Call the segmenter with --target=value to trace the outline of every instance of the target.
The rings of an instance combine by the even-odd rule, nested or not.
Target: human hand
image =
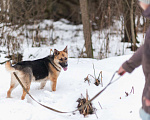
[[[122,68],[124,67],[121,66],[118,71],[117,73],[122,76],[123,75],[127,72]]]

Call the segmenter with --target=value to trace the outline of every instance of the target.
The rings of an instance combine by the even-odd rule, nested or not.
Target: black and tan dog
[[[11,81],[10,88],[7,93],[7,96],[8,98],[11,97],[11,93],[13,89],[17,87],[19,83],[18,82],[13,73],[14,72],[16,72],[17,76],[18,76],[25,87],[28,91],[30,90],[30,86],[32,81],[37,81],[41,82],[41,87],[39,88],[43,89],[47,81],[47,80],[51,80],[51,83],[52,91],[56,91],[56,89],[57,79],[61,71],[61,67],[62,68],[66,71],[67,70],[68,62],[68,54],[67,45],[66,47],[63,51],[59,51],[55,49],[53,55],[50,55],[44,58],[32,61],[24,61],[20,62],[13,66],[12,66],[10,62],[6,62],[5,66],[7,71],[11,72]],[[23,93],[21,98],[22,100],[25,99],[26,93],[23,89]]]

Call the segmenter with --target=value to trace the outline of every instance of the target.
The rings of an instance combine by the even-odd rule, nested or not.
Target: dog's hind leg
[[[26,72],[24,76],[21,80],[22,82],[27,91],[29,92],[31,83],[31,75],[27,73]],[[26,95],[27,94],[25,90],[23,88],[23,93],[21,99],[22,100],[24,100]]]
[[[19,85],[17,84],[11,84],[9,90],[7,92],[7,98],[10,98],[11,97],[11,93],[13,89],[14,89]]]
[[[22,95],[21,100],[24,100],[26,95],[27,94],[25,90],[23,90],[23,94]],[[26,89],[29,93],[30,88],[31,87],[26,87]]]
[[[13,90],[14,89],[19,85],[19,84],[15,78],[15,77],[12,73],[11,76],[11,81],[9,90],[7,92],[7,98],[10,98],[11,97],[11,93]]]
[[[21,100],[24,100],[26,95],[27,94],[25,90],[23,88],[23,93],[21,97]],[[29,92],[30,88],[31,82],[27,84],[26,83],[25,87],[28,92]]]
[[[40,85],[40,89],[43,89],[45,86],[47,81],[42,81]]]

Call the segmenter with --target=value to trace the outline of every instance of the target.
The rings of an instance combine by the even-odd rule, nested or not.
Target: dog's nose
[[[65,65],[66,68],[68,66],[68,62],[66,62]]]
[[[63,67],[67,67],[68,65],[68,63],[66,62],[64,63],[58,63]]]

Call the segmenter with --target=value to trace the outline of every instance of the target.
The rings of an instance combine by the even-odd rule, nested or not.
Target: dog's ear
[[[68,52],[67,45],[63,51],[67,53],[68,53]]]
[[[54,55],[59,55],[59,51],[55,49],[54,50]]]

